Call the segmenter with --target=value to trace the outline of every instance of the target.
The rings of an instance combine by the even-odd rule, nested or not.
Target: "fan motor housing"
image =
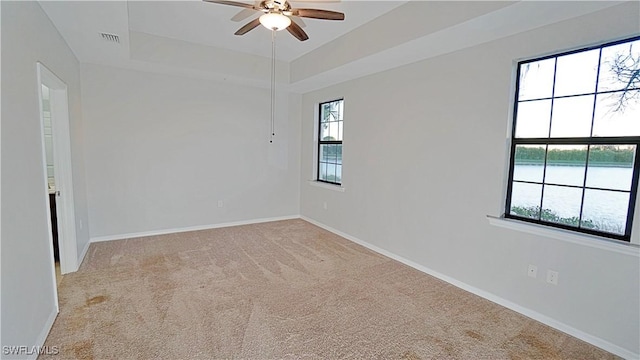
[[[270,10],[275,10],[279,12],[291,10],[291,6],[289,4],[286,0],[265,0],[261,2],[259,6],[270,12],[272,11]]]

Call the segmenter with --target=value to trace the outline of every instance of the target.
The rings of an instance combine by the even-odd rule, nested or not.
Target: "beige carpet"
[[[46,346],[59,346],[61,358],[104,359],[227,359],[234,358],[257,359],[289,358],[334,359],[342,358],[391,359],[604,359],[615,357],[597,348],[348,241],[302,220],[285,221],[92,244],[80,271],[64,276],[59,288],[60,313],[46,342]]]

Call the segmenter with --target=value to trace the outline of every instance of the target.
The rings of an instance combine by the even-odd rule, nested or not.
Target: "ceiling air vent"
[[[100,33],[100,35],[102,39],[107,41],[116,43],[120,43],[119,36],[114,34],[104,33]]]

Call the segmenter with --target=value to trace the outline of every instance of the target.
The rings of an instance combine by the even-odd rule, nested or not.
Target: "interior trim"
[[[490,224],[496,226],[513,230],[551,238],[581,245],[632,256],[640,258],[640,246],[632,243],[628,243],[612,239],[586,234],[572,232],[568,230],[553,228],[535,224],[488,215],[486,216]]]
[[[336,184],[332,184],[314,180],[309,180],[306,182],[310,185],[335,191],[341,192],[345,192],[345,188],[341,185]]]
[[[150,236],[170,234],[185,232],[220,228],[269,222],[285,220],[297,219],[301,217],[297,215],[291,215],[278,217],[262,218],[256,219],[205,225],[157,230],[141,232],[92,237],[90,239],[90,243],[106,241],[129,239],[134,238]]]

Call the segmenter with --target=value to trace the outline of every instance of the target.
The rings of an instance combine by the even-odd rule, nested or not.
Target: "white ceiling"
[[[344,0],[312,1],[291,0],[293,7],[326,9],[345,12],[345,21],[303,19],[310,39],[302,43],[285,31],[277,32],[278,82],[289,87],[289,91],[304,92],[457,50],[592,12],[622,3],[618,1],[406,1]],[[236,23],[231,19],[243,8],[203,2],[199,0],[182,1],[39,1],[42,7],[80,62],[230,81],[269,87],[271,32],[260,26],[241,37],[232,33],[259,14]],[[100,36],[101,31],[120,36],[120,44],[105,41]]]
[[[259,27],[242,36],[232,35],[241,26],[263,14],[257,11],[253,16],[236,23],[230,19],[242,10],[242,8],[198,1],[132,2],[128,2],[129,26],[130,30],[216,47],[220,47],[267,57],[271,56],[271,33],[265,28]],[[302,43],[285,31],[276,32],[277,56],[280,60],[290,61],[352,30],[402,4],[407,1],[379,1],[307,2],[294,1],[292,6],[302,8],[317,8],[342,12],[346,14],[344,21],[330,21],[304,18],[305,30],[310,38]]]
[[[40,1],[43,8],[81,62],[94,62],[101,58],[113,56],[114,48],[100,38],[98,33],[103,32],[119,35],[122,42],[121,56],[127,56],[127,40],[130,32],[137,32],[214,47],[267,57],[271,57],[271,34],[269,30],[259,27],[242,36],[237,36],[233,33],[246,23],[263,14],[256,11],[254,15],[239,22],[232,21],[232,17],[244,8],[203,2],[199,0],[185,1]],[[278,59],[289,62],[318,47],[405,3],[406,1],[304,1],[292,0],[292,6],[299,8],[316,8],[339,11],[346,14],[344,21],[330,21],[304,18],[305,29],[310,39],[302,43],[285,31],[278,32],[276,38]],[[252,3],[240,0],[239,2]]]

